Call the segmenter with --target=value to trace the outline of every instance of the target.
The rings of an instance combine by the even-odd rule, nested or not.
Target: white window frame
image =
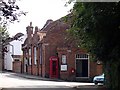
[[[34,47],[34,63],[36,66],[37,62],[37,49],[38,48]]]
[[[63,53],[61,60],[62,65],[63,64],[67,64],[67,56],[64,54]]]
[[[89,59],[89,54],[77,54],[75,55],[76,59]]]
[[[33,64],[31,62],[31,48],[29,48],[29,65]]]
[[[90,76],[90,65],[89,54],[85,53],[87,54],[75,54],[75,69],[76,67],[76,60],[88,60],[88,77],[80,77],[83,78],[89,78]],[[81,56],[79,55],[83,55],[83,57]],[[87,56],[84,56],[85,55]]]

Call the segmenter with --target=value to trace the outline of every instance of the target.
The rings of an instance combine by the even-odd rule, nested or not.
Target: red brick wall
[[[41,68],[42,70],[42,65],[39,65],[39,70],[38,75],[41,76],[42,75],[42,71]]]
[[[42,65],[42,76],[45,77],[45,73],[46,75],[45,70],[46,72],[45,67],[46,69],[45,65]]]
[[[90,77],[95,77],[93,76],[99,75],[103,73],[103,65],[101,64],[99,65],[95,62],[91,61],[90,64]]]
[[[35,75],[38,75],[37,68],[36,64],[35,66],[34,64],[32,68],[33,68],[33,73],[31,74]]]
[[[99,64],[101,65],[97,65],[97,75],[99,75],[103,73],[103,65]]]
[[[21,61],[14,61],[13,64],[13,72],[20,73],[21,73]]]
[[[75,72],[73,73],[71,73],[71,70],[72,68],[75,69],[75,53],[69,50],[68,52],[67,48],[62,48],[62,50],[58,50],[59,63],[61,67],[61,58],[63,54],[66,55],[67,61],[67,71],[60,71],[60,78],[63,79],[67,80],[71,80],[75,78]]]
[[[63,72],[64,71],[60,71],[60,78],[70,80],[74,80],[76,75],[75,74],[77,73],[70,73],[71,69],[72,68],[76,70],[75,64],[76,65],[75,59],[75,55],[78,53],[86,53],[84,51],[77,49],[79,50],[75,49],[77,50],[71,49],[71,52],[69,48],[69,52],[67,48],[60,48],[62,49],[58,49],[59,64],[61,65],[61,58],[62,54],[65,54],[67,57],[67,62],[68,70]],[[102,69],[102,65],[97,65],[96,62],[90,61],[89,59],[89,77],[93,77],[93,76],[101,74],[103,72]]]
[[[91,61],[90,64],[90,77],[92,77],[96,75],[97,68],[95,67],[97,66],[95,62]]]
[[[31,74],[31,66],[29,66],[31,65],[27,66],[27,73],[30,74]]]

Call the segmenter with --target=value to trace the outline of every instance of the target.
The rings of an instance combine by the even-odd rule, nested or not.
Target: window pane
[[[76,54],[76,58],[79,59],[88,59],[88,54]]]
[[[31,49],[29,49],[29,65],[31,65]]]
[[[31,65],[31,57],[29,57],[29,65]]]
[[[62,55],[62,64],[66,64],[66,55]]]
[[[37,58],[36,59],[37,56],[36,51],[36,47],[34,47],[34,64],[37,64],[36,60]]]

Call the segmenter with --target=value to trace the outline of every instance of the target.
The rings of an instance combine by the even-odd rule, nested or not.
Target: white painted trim
[[[88,53],[88,58],[76,58],[76,53],[75,55],[75,70],[76,68],[76,60],[88,60],[88,77],[75,77],[78,78],[89,78],[90,76],[90,62],[89,55]]]
[[[90,59],[88,58],[77,58],[75,59],[83,60]]]
[[[90,58],[89,57],[90,57],[88,53],[88,76],[89,78],[90,76]]]

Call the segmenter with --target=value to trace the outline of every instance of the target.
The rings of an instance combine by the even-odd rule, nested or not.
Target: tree
[[[1,27],[0,25],[0,73],[3,69],[3,64],[4,52],[8,51],[7,50],[4,46],[5,46],[5,39],[9,37],[9,33],[8,33],[6,28],[5,27]]]
[[[10,38],[8,32],[6,31],[6,27],[10,21],[10,23],[12,23],[16,21],[19,21],[18,17],[20,17],[22,15],[26,15],[26,12],[21,11],[20,12],[19,7],[20,6],[16,5],[16,0],[0,0],[0,71],[2,71],[3,67],[2,68],[3,64],[3,58],[2,58],[4,55],[4,51],[5,49],[4,48],[5,44],[10,42],[11,41],[16,40],[24,34],[20,33],[16,34],[17,35],[11,38],[11,36]]]
[[[5,39],[9,37],[9,34],[6,28],[1,26],[0,27],[0,31],[2,39]]]
[[[22,15],[26,15],[26,12],[21,11],[20,12],[19,7],[20,6],[16,5],[16,0],[0,0],[0,25],[1,25],[5,26],[8,22],[13,23],[14,21],[18,21],[18,17]]]
[[[92,54],[96,61],[97,60],[101,60],[103,63],[105,69],[106,81],[106,85],[111,88],[117,90],[119,90],[120,88],[119,84],[120,82],[120,76],[119,78],[120,72],[120,58],[119,60],[120,52],[120,13],[120,2],[99,2],[101,3],[95,2],[83,2],[85,3],[76,2],[74,5],[72,13],[73,17],[71,24],[71,28],[69,31],[72,36],[76,39],[78,40],[78,46],[79,46],[88,50],[88,52]],[[68,19],[70,19],[69,16]]]

